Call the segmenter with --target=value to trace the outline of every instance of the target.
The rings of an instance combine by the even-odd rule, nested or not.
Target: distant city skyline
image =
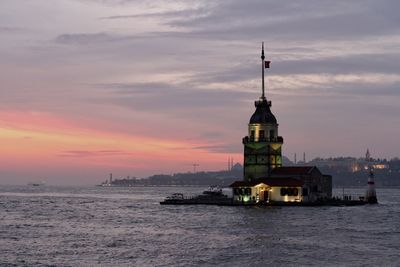
[[[247,124],[254,109],[254,102],[261,94],[261,76],[260,55],[261,41],[265,42],[266,59],[271,61],[271,68],[266,71],[266,95],[279,124],[279,134],[284,137],[283,154],[292,161],[296,152],[299,161],[305,151],[307,158],[345,156],[364,157],[367,147],[374,158],[400,157],[400,104],[400,33],[398,12],[400,5],[399,1],[287,1],[283,2],[255,0],[210,1],[84,0],[1,0],[0,5],[0,123],[0,184],[20,184],[44,180],[49,184],[95,184],[106,179],[111,171],[117,177],[145,177],[153,174],[189,171],[197,164],[196,170],[226,170],[228,157],[242,163],[243,154],[242,139],[247,133]]]

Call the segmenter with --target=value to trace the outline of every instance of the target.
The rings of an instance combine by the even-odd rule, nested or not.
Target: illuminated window
[[[286,196],[287,194],[286,188],[281,188],[280,191],[280,195],[282,196]]]
[[[293,188],[293,196],[298,196],[298,189],[297,188]]]
[[[299,193],[297,188],[281,188],[280,193],[281,196],[298,196],[298,192]]]

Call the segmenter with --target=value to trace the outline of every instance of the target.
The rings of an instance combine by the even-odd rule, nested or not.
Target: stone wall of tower
[[[264,138],[255,138],[251,135],[243,138],[244,152],[244,180],[249,181],[263,177],[268,177],[271,170],[277,167],[282,167],[282,160],[281,147],[283,143],[283,138],[279,136]]]

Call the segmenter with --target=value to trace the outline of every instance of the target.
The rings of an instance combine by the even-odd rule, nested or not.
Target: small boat
[[[165,205],[180,205],[178,204],[184,205],[191,204],[189,205],[198,204],[219,205],[228,204],[232,202],[232,198],[228,197],[227,195],[223,194],[222,189],[218,187],[210,187],[209,189],[205,190],[202,194],[191,197],[186,197],[181,193],[175,193],[170,196],[166,197],[165,200],[160,202],[160,204]]]
[[[172,194],[173,195],[167,197],[166,200],[183,200],[184,198],[183,194],[181,193],[176,193]]]
[[[36,187],[45,185],[45,183],[43,182],[32,182],[27,184],[30,186],[35,186]]]
[[[218,186],[210,186],[207,190],[203,191],[203,194],[208,195],[221,195],[222,193],[222,188],[221,188]]]

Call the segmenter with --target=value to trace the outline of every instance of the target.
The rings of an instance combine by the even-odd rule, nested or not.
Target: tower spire
[[[264,74],[265,63],[264,59],[265,61],[264,50],[264,42],[262,42],[262,51],[261,55],[262,63],[262,97],[261,95],[262,100],[265,100],[265,91]]]

